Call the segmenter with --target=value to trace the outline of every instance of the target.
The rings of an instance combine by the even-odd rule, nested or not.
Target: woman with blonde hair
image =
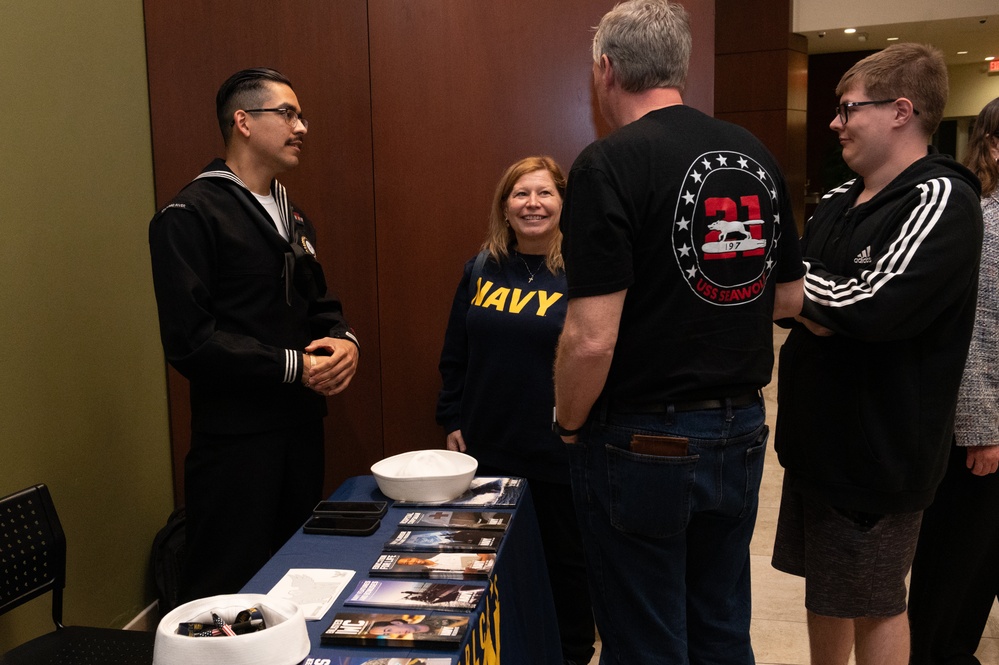
[[[537,156],[521,159],[508,168],[497,185],[490,212],[487,236],[479,255],[467,261],[454,298],[439,366],[443,384],[437,407],[437,422],[445,428],[448,449],[466,452],[479,460],[479,476],[519,476],[528,479],[539,523],[558,621],[565,663],[587,664],[593,653],[594,627],[582,550],[569,481],[569,463],[564,445],[551,429],[554,394],[552,374],[555,347],[564,322],[567,300],[559,224],[566,181],[561,169],[551,157]]]

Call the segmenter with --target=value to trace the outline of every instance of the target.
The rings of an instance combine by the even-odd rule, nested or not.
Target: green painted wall
[[[5,0],[0,10],[0,249],[0,496],[37,482],[48,483],[68,538],[68,579],[65,614],[67,622],[121,627],[153,600],[147,579],[150,542],[172,508],[166,389],[150,275],[146,230],[154,204],[142,6],[141,0]],[[48,597],[0,618],[0,652],[50,628]]]

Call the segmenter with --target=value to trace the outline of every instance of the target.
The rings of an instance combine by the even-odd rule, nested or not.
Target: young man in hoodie
[[[901,43],[865,58],[845,73],[836,90],[841,99],[830,126],[839,136],[845,162],[859,176],[827,193],[806,226],[801,248],[807,267],[804,304],[780,353],[778,412],[775,447],[786,471],[773,560],[774,567],[804,577],[812,664],[846,664],[855,645],[857,665],[909,663],[905,578],[913,557],[923,509],[930,504],[947,464],[958,388],[973,326],[982,231],[978,180],[970,171],[927,146],[941,119],[948,92],[947,71],[940,51],[928,46]]]

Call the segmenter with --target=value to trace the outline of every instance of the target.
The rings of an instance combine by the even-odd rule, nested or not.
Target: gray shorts
[[[889,617],[903,613],[906,609],[905,578],[911,565],[919,534],[922,512],[879,515],[837,509],[788,488],[786,482],[782,492],[772,563],[776,569],[805,578],[805,607],[813,613],[836,618]]]

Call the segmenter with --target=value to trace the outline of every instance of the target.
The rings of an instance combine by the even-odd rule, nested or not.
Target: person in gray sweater
[[[965,163],[981,179],[984,235],[974,331],[958,397],[954,441],[946,475],[924,517],[912,570],[909,605],[912,646],[911,665],[946,663],[980,663],[974,655],[999,589],[999,474],[995,474],[999,463],[999,97],[985,106],[975,122]]]

